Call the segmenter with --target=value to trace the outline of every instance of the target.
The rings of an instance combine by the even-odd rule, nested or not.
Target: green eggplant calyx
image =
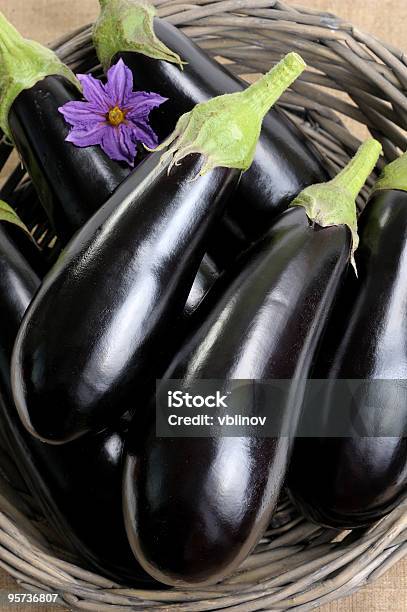
[[[154,31],[153,22],[156,15],[156,8],[146,0],[100,0],[101,11],[93,29],[93,39],[98,57],[105,72],[109,68],[115,55],[121,52],[134,52],[143,54],[154,59],[167,61],[178,65],[183,69],[183,63],[180,57],[157,38]]]
[[[302,206],[310,220],[322,227],[328,227],[338,225],[347,225],[352,233],[352,241],[351,262],[356,271],[354,254],[358,247],[359,241],[357,226],[356,198],[375,166],[382,151],[382,145],[374,139],[370,139],[363,143],[353,158],[341,172],[329,182],[313,185],[305,189],[293,201],[289,206]]]
[[[0,222],[6,222],[11,223],[17,226],[23,230],[32,238],[30,233],[27,227],[16,213],[13,208],[10,207],[7,203],[0,199]]]
[[[396,190],[407,191],[407,153],[404,154],[386,166],[375,185],[373,189],[373,193],[380,190]]]
[[[54,53],[49,49],[34,41],[24,39],[19,33],[7,20],[0,11],[0,127],[8,137],[12,140],[8,122],[8,118],[11,107],[18,96],[24,89],[29,89],[44,78],[53,75],[60,75],[72,82],[81,91],[80,83],[70,69],[62,63]]]
[[[201,154],[204,160],[199,175],[203,175],[216,167],[235,168],[244,171],[248,169],[252,163],[264,116],[285,91],[304,70],[306,64],[297,53],[290,53],[284,59],[265,75],[245,90],[237,93],[222,95],[196,105],[191,111],[181,116],[173,132],[156,150],[168,149],[162,156],[162,162],[170,161],[169,170],[189,154]]]

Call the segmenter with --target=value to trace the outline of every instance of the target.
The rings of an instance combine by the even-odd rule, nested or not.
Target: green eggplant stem
[[[361,145],[356,154],[339,174],[329,182],[313,185],[307,188],[292,202],[290,206],[303,206],[310,220],[322,227],[328,227],[336,225],[347,225],[352,232],[352,246],[351,261],[356,270],[354,255],[359,243],[359,237],[357,231],[357,222],[356,199],[359,193],[375,166],[382,151],[382,145],[375,139],[369,139]]]
[[[154,19],[157,14],[155,7],[147,0],[99,0],[101,9],[100,14],[93,27],[93,41],[100,62],[106,72],[111,64],[113,59],[118,53],[131,52],[143,54],[154,59],[166,61],[177,64],[182,70],[183,66],[182,59],[157,38],[154,31]]]
[[[407,153],[404,154],[386,166],[375,185],[373,191],[384,190],[396,190],[407,191]]]
[[[328,183],[338,189],[346,190],[351,198],[355,201],[357,197],[376,164],[382,151],[382,146],[376,139],[367,139],[360,147],[355,155],[340,173]]]
[[[189,154],[202,154],[203,164],[200,172],[201,176],[216,167],[236,168],[244,171],[248,169],[252,163],[264,116],[283,93],[305,69],[305,63],[297,53],[289,53],[280,63],[244,91],[222,95],[196,105],[193,110],[181,116],[173,132],[156,150],[168,149],[162,157],[163,163],[169,160],[169,170]]]
[[[81,91],[80,83],[70,69],[61,62],[51,50],[34,41],[24,39],[19,33],[8,21],[0,11],[0,127],[11,141],[12,139],[8,123],[8,115],[15,100],[22,91],[30,88],[47,76],[56,75],[62,76],[70,81]]]
[[[265,115],[292,83],[299,77],[306,67],[305,63],[301,56],[294,52],[288,54],[267,73],[264,75],[242,92],[242,98],[246,98],[253,109],[253,111],[264,117]]]

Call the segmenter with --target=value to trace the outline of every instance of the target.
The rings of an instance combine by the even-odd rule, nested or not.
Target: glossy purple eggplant
[[[1,284],[0,299],[1,346],[1,362],[0,373],[2,382],[9,385],[10,359],[17,331],[23,315],[40,284],[40,280],[20,252],[8,234],[11,228],[11,224],[7,222],[0,222],[0,280]],[[15,233],[25,234],[21,228],[14,226]]]
[[[1,337],[0,348],[0,404],[4,403],[2,397],[3,392],[10,397],[10,363],[13,346],[22,317],[27,307],[39,285],[40,281],[38,277],[22,256],[8,234],[12,224],[3,220],[0,224],[0,333]],[[0,433],[1,439],[0,446],[5,455],[13,457],[15,454],[15,450],[10,442],[10,437],[7,426],[4,422],[4,411],[0,408]],[[17,482],[18,477],[21,481],[21,474],[14,464],[11,470],[9,465],[4,465],[2,461],[2,473]],[[17,233],[26,234],[22,229],[14,225],[13,228]]]
[[[271,109],[265,119],[252,166],[243,176],[235,197],[231,200],[222,224],[215,228],[210,247],[210,252],[220,267],[224,266],[252,242],[264,235],[275,217],[288,207],[293,198],[308,185],[327,180],[328,176],[318,156],[292,122],[279,109]],[[167,103],[151,113],[152,124],[161,137],[166,137],[174,127],[180,114],[189,111],[196,104],[225,93],[233,93],[244,88],[244,83],[228,71],[227,67],[218,63],[177,28],[161,19],[154,18],[154,31],[160,41],[185,62],[182,69],[174,62],[154,59],[146,54],[121,50],[118,40],[116,56],[110,58],[113,64],[119,57],[132,69],[135,84],[140,88],[155,91],[169,99]],[[130,11],[137,12],[141,8],[136,2],[131,9],[117,8],[116,21],[111,18],[115,11],[114,2],[103,2],[111,25],[121,27],[121,11],[126,12],[125,20]],[[94,34],[94,39],[99,56],[103,62],[105,51],[105,39],[100,40],[100,31],[103,26],[103,12]],[[111,37],[107,42],[111,52],[115,45]],[[133,42],[137,45],[137,33]]]
[[[119,580],[125,580],[132,583],[151,583],[151,579],[136,565],[126,537],[123,520],[121,499],[122,459],[127,420],[116,423],[114,428],[64,446],[54,447],[36,440],[23,428],[11,397],[10,380],[10,363],[12,350],[21,320],[40,284],[37,276],[6,235],[4,230],[7,223],[0,223],[0,424],[10,454],[14,459],[31,493],[41,507],[45,517],[56,531],[68,550],[73,550],[87,566]]]
[[[143,402],[171,353],[176,328],[206,249],[209,234],[237,185],[242,170],[250,166],[264,115],[289,84],[304,70],[305,64],[297,54],[289,54],[255,84],[232,96],[215,98],[182,116],[172,137],[161,145],[165,153],[156,152],[143,161],[106,203],[73,238],[47,277],[24,319],[15,346],[12,375],[14,399],[23,422],[30,432],[46,442],[63,443],[102,426]]]
[[[66,442],[117,417],[136,405],[142,388],[160,374],[160,366],[171,345],[170,339],[174,323],[182,311],[204,252],[207,232],[222,210],[222,202],[235,185],[240,173],[219,168],[194,182],[202,162],[199,156],[191,156],[169,174],[166,165],[157,168],[158,153],[147,158],[73,239],[46,278],[22,325],[16,345],[14,367],[14,390],[17,406],[25,426],[35,435],[51,442]],[[152,170],[158,174],[151,180]]]
[[[266,529],[277,503],[291,452],[291,439],[286,436],[272,438],[236,437],[204,438],[156,438],[154,424],[145,441],[129,447],[124,478],[124,512],[129,539],[137,559],[146,570],[159,581],[176,585],[200,586],[217,582],[232,572],[252,550]],[[276,379],[293,378],[290,391],[298,397],[291,407],[291,414],[284,413],[281,423],[282,432],[290,419],[294,426],[301,403],[303,380],[307,376],[338,287],[349,260],[350,250],[350,232],[344,227],[312,228],[303,209],[295,208],[283,214],[263,241],[239,263],[240,270],[207,319],[187,343],[166,373],[167,378],[185,380],[185,391],[195,381],[202,379]]]
[[[339,289],[346,273],[356,239],[356,197],[377,160],[381,146],[371,139],[363,145],[357,155],[332,182],[308,187],[293,202],[291,208],[280,216],[266,237],[238,261],[230,282],[219,281],[226,287],[201,325],[190,337],[176,356],[165,374],[165,380],[181,380],[181,391],[193,393],[201,380],[216,379],[221,396],[232,380],[259,381],[286,380],[286,388],[278,409],[268,407],[268,397],[255,392],[250,395],[261,400],[245,400],[246,415],[258,413],[258,401],[266,403],[268,418],[273,421],[273,432],[267,437],[230,437],[226,428],[220,436],[196,437],[166,437],[157,433],[153,418],[147,435],[139,436],[137,424],[129,432],[123,487],[123,504],[128,537],[136,558],[148,573],[165,584],[199,587],[218,582],[233,572],[252,550],[265,532],[276,506],[285,477],[308,378]]]
[[[17,98],[10,109],[9,122],[13,139],[45,209],[58,235],[65,243],[110,196],[119,184],[128,176],[130,169],[111,159],[97,146],[82,148],[75,147],[72,143],[64,141],[70,129],[57,108],[70,101],[80,99],[80,94],[75,87],[64,78],[57,76],[49,76],[39,82],[30,89],[22,92]]]
[[[70,128],[58,109],[69,101],[82,99],[80,87],[73,74],[51,51],[32,41],[24,40],[0,12],[0,120],[1,126],[15,145],[22,161],[32,180],[41,201],[55,230],[64,242],[106,201],[114,190],[130,172],[130,168],[110,159],[98,146],[79,148],[65,140]]]
[[[389,180],[379,182],[380,189],[375,191],[360,218],[360,246],[356,254],[359,280],[349,279],[341,303],[346,302],[347,309],[336,309],[317,365],[316,378],[328,378],[331,384],[326,384],[325,395],[321,400],[320,417],[322,424],[319,438],[300,438],[296,442],[289,478],[290,493],[305,515],[320,524],[340,529],[363,527],[379,519],[389,512],[407,496],[407,410],[403,390],[407,376],[407,156],[403,157],[395,165],[391,164],[385,173],[392,172]],[[330,399],[335,379],[362,379],[368,383],[352,405],[351,417],[364,425],[363,433],[334,437],[333,424],[337,418],[335,403]],[[388,389],[387,398],[375,393],[372,383]],[[399,188],[393,168],[400,174],[406,188]],[[330,431],[330,437],[324,437],[324,431]],[[386,388],[382,383],[373,381],[386,381]]]

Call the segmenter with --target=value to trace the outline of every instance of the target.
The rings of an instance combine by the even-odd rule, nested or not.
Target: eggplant
[[[0,323],[2,327],[1,333],[0,378],[3,385],[10,386],[10,359],[14,343],[22,317],[40,284],[40,280],[22,255],[8,234],[11,228],[11,223],[2,221],[0,225],[0,276],[1,288],[0,295],[1,299],[0,306]],[[15,230],[23,234],[25,232],[19,227],[15,226]]]
[[[7,394],[10,390],[10,360],[15,339],[22,316],[32,297],[40,284],[40,280],[16,247],[8,233],[12,226],[10,222],[3,219],[0,225],[0,333],[1,337],[0,348],[0,404],[3,388]],[[1,448],[9,456],[13,457],[15,451],[11,444],[10,448],[7,426],[3,425],[3,411],[0,407],[0,422]],[[15,482],[22,477],[14,466],[11,475]],[[10,470],[2,464],[2,473],[6,472],[9,478]],[[14,225],[15,232],[25,233],[21,227]]]
[[[359,276],[348,280],[341,299],[347,308],[336,309],[317,364],[316,377],[327,379],[318,402],[319,410],[314,412],[320,420],[319,437],[303,437],[296,441],[288,483],[291,496],[304,514],[317,523],[339,529],[362,528],[380,519],[400,503],[407,496],[407,415],[405,389],[407,374],[407,314],[405,306],[407,301],[407,154],[386,168],[360,218],[359,224],[360,244],[356,257]],[[362,380],[359,392],[349,409],[349,423],[357,422],[364,428],[353,431],[347,429],[340,435],[335,435],[342,423],[338,418],[335,395],[337,380]]]
[[[112,428],[70,444],[59,447],[47,445],[31,437],[22,426],[12,399],[10,381],[10,363],[13,346],[23,316],[40,284],[40,280],[13,243],[8,239],[5,229],[11,223],[0,223],[0,423],[2,432],[8,443],[8,449],[33,497],[38,501],[45,517],[58,534],[68,550],[76,552],[89,568],[100,571],[116,580],[140,584],[151,583],[151,579],[136,565],[127,540],[122,514],[121,493],[123,450],[128,418],[124,418]]]
[[[46,278],[23,323],[17,339],[14,356],[13,384],[15,400],[23,423],[32,434],[51,442],[66,442],[91,429],[100,427],[133,407],[137,393],[155,373],[170,347],[171,328],[181,313],[203,254],[205,234],[221,210],[221,201],[236,182],[239,173],[219,168],[196,182],[192,181],[199,171],[201,160],[199,156],[191,156],[168,177],[166,165],[159,167],[158,176],[150,177],[157,167],[158,152],[143,163],[71,241]]]
[[[196,104],[225,93],[232,93],[244,89],[244,83],[229,72],[227,68],[210,57],[178,29],[160,18],[154,18],[154,9],[148,3],[131,0],[103,0],[101,14],[94,27],[93,37],[98,56],[105,69],[121,58],[132,71],[135,84],[142,89],[155,91],[168,98],[166,104],[152,112],[151,119],[153,127],[161,137],[166,137],[175,125],[180,113],[188,112]],[[271,109],[265,119],[254,159],[250,169],[244,174],[235,197],[231,200],[225,217],[214,231],[210,245],[210,251],[219,267],[225,267],[241,252],[265,233],[273,221],[306,186],[327,180],[328,175],[318,155],[292,122],[279,109]],[[137,31],[136,21],[143,25]],[[181,60],[185,63],[180,67]]]
[[[259,81],[244,92],[214,99],[181,117],[170,140],[162,145],[166,152],[158,151],[142,162],[106,203],[73,238],[47,277],[24,318],[15,346],[12,370],[13,393],[20,416],[27,429],[42,440],[57,444],[70,441],[90,430],[99,428],[143,401],[142,393],[147,395],[171,351],[175,324],[179,320],[206,248],[207,236],[237,184],[241,171],[250,165],[264,115],[281,93],[304,68],[304,61],[297,54],[290,54]]]
[[[147,435],[139,436],[137,422],[128,435],[123,486],[123,504],[128,537],[136,558],[148,573],[161,582],[178,586],[199,587],[218,582],[232,573],[256,545],[266,530],[276,506],[286,473],[306,382],[322,335],[351,256],[352,238],[348,225],[353,229],[356,216],[355,198],[377,159],[380,146],[375,140],[365,144],[355,161],[333,182],[306,189],[278,219],[265,238],[237,263],[233,278],[209,315],[176,356],[164,376],[164,381],[179,380],[182,393],[191,393],[202,380],[215,379],[222,396],[232,380],[286,380],[286,394],[278,411],[273,411],[274,427],[272,437],[228,437],[227,429],[219,436],[197,437],[166,437],[156,433],[156,424],[152,419]],[[247,407],[246,414],[258,409],[256,398],[262,394],[253,391],[254,402]],[[342,190],[351,180],[353,191]]]
[[[119,184],[128,176],[130,169],[122,164],[112,160],[98,147],[79,148],[66,141],[69,129],[58,108],[69,101],[81,99],[80,85],[70,70],[48,49],[32,41],[24,40],[0,12],[0,125],[14,143],[24,165],[32,180],[41,201],[58,236],[65,244],[69,239],[110,196]]]

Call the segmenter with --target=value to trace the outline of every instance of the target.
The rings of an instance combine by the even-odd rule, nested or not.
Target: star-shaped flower
[[[79,147],[85,147],[95,145],[100,145],[104,152],[112,159],[125,162],[133,167],[137,151],[137,142],[141,143],[152,149],[158,145],[158,138],[148,122],[150,111],[167,100],[158,94],[139,91],[133,92],[133,74],[121,59],[107,72],[107,83],[105,84],[90,75],[77,75],[83,87],[84,101],[71,101],[58,109],[72,128],[66,140]]]

